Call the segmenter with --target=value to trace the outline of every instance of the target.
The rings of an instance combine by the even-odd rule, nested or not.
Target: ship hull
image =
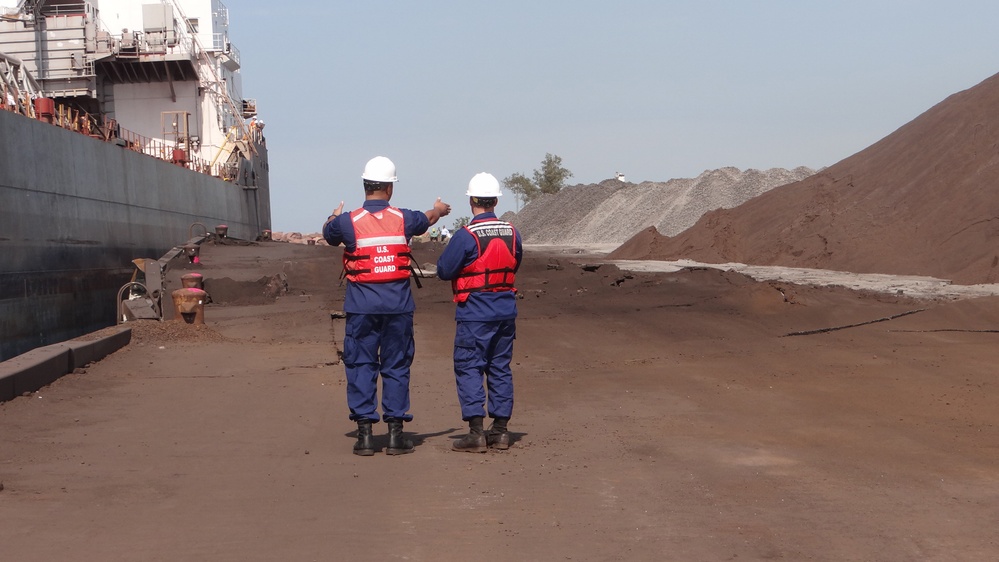
[[[114,324],[117,290],[131,278],[133,258],[158,258],[173,247],[220,224],[227,224],[229,236],[251,240],[270,227],[270,211],[267,156],[265,146],[256,144],[251,164],[252,187],[228,182],[97,139],[0,110],[0,361],[31,349]]]

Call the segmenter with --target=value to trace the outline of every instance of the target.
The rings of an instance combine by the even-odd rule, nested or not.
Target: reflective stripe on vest
[[[373,213],[362,208],[351,212],[350,216],[356,236],[356,246],[353,252],[343,251],[344,274],[349,281],[364,283],[376,283],[407,279],[411,274],[411,252],[405,236],[404,216],[401,211],[392,206]]]
[[[517,263],[515,249],[516,239],[515,230],[509,222],[489,219],[467,225],[465,229],[471,233],[476,242],[479,256],[470,264],[464,268],[452,282],[455,302],[466,302],[469,294],[475,292],[489,292],[516,291],[514,286]]]

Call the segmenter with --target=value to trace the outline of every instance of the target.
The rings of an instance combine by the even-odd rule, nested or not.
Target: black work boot
[[[389,419],[387,422],[389,430],[389,443],[385,454],[392,455],[399,455],[414,452],[414,445],[412,441],[404,437],[403,430],[403,421],[398,419]]]
[[[493,448],[501,450],[505,450],[509,448],[510,444],[510,435],[507,428],[508,418],[496,417],[486,434],[487,443],[489,448]]]
[[[483,453],[487,451],[487,444],[486,437],[483,430],[483,417],[478,416],[468,419],[469,429],[469,433],[453,443],[452,449],[456,451],[479,453]]]
[[[361,456],[370,456],[374,455],[375,451],[371,420],[358,420],[357,423],[358,428],[357,433],[357,442],[353,448],[353,454]]]

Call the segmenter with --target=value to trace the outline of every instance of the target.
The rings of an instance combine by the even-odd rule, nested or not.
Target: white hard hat
[[[392,183],[397,181],[396,172],[396,167],[392,161],[386,157],[382,156],[378,156],[368,161],[365,167],[361,179],[379,182]]]
[[[483,172],[477,174],[470,180],[466,194],[467,196],[482,197],[498,197],[502,195],[499,183],[495,177],[488,173]]]

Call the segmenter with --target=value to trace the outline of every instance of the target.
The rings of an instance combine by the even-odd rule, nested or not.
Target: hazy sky
[[[376,154],[391,157],[399,171],[393,204],[425,211],[439,195],[455,207],[445,224],[469,213],[464,192],[470,177],[488,170],[501,180],[516,171],[530,175],[548,152],[559,155],[572,174],[569,185],[597,183],[622,171],[629,181],[665,181],[721,167],[758,168],[831,165],[871,145],[952,94],[971,87],[999,71],[999,1],[952,0],[722,1],[616,0],[397,1],[229,0],[231,40],[241,52],[244,95],[256,99],[269,145],[273,229],[314,233],[341,200],[354,209],[363,199],[360,176],[364,163]],[[514,209],[513,194],[505,193],[499,211]]]

